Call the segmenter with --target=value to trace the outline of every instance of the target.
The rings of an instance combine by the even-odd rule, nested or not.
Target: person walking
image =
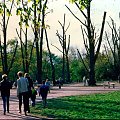
[[[48,91],[49,89],[47,85],[45,85],[45,81],[42,81],[42,85],[40,86],[39,93],[39,97],[41,95],[43,103],[44,108],[45,108],[47,103],[47,99]]]
[[[28,90],[31,94],[31,90],[33,86],[33,82],[29,74],[27,73],[24,74],[25,79],[26,77],[29,83],[28,88]]]
[[[28,86],[28,95],[27,93],[28,97],[29,98],[30,98],[32,102],[32,97],[31,99],[32,94],[33,82],[29,74],[27,73],[25,73],[24,76],[28,81],[29,85]],[[30,113],[30,107],[28,107],[28,113]],[[28,104],[29,104],[29,103],[28,102]]]
[[[31,97],[32,107],[36,106],[35,105],[35,103],[37,92],[36,90],[33,86],[32,88],[32,92]]]
[[[9,101],[10,93],[10,89],[12,89],[12,85],[11,82],[8,81],[8,78],[6,74],[3,74],[2,77],[2,81],[0,83],[1,96],[3,101],[3,107],[4,115],[6,115],[6,107],[7,109],[8,114],[9,112]]]
[[[28,90],[28,86],[29,84],[28,79],[24,78],[23,76],[23,72],[20,71],[16,74],[18,75],[17,86],[17,94],[19,101],[19,113],[21,113],[22,100],[23,100],[24,108],[24,112],[26,116],[28,114],[26,112],[28,111],[29,113],[29,103]]]

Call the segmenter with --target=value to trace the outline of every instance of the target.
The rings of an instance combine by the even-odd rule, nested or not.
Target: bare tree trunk
[[[37,25],[36,20],[37,22],[37,19],[36,6],[37,8],[36,4],[36,0],[34,0],[34,23],[35,21],[34,26],[34,33],[35,37],[36,49],[37,63],[37,73],[36,77],[39,84],[40,82],[40,73],[41,75],[40,68],[40,62],[39,58],[40,58],[39,52],[39,48],[38,39],[39,41],[38,36]]]
[[[41,81],[39,81],[41,84],[42,80],[42,55],[43,41],[43,36],[44,32],[45,20],[44,22],[45,16],[45,11],[46,5],[48,1],[49,0],[46,0],[43,6],[42,11],[42,21],[41,25],[42,25],[41,29],[40,40],[40,59],[39,57],[40,63],[39,62],[40,66],[40,70],[39,68],[40,73],[39,78],[40,76],[39,80]]]
[[[55,69],[52,59],[51,52],[49,46],[48,37],[47,36],[47,32],[45,28],[46,41],[47,43],[48,52],[49,52],[50,61],[52,69],[52,78],[53,84],[55,87]]]
[[[63,66],[62,71],[62,79],[65,83],[65,53],[64,49],[65,45],[65,35],[64,26],[63,28],[63,64],[62,68]]]
[[[91,0],[88,0],[87,11],[87,25],[88,37],[90,50],[89,54],[90,52],[89,65],[89,85],[96,85],[95,76],[95,59],[94,58],[95,56],[94,51],[95,53],[94,48],[94,39],[92,35],[91,34],[91,23],[90,10],[90,6]]]
[[[8,67],[7,62],[7,50],[6,52],[7,48],[7,47],[6,43],[7,45],[6,40],[6,34],[7,36],[6,31],[6,22],[5,24],[6,20],[6,8],[4,6],[4,16],[3,20],[4,18],[3,23],[3,28],[4,42],[4,49],[3,47],[4,51],[3,49],[4,53],[4,68],[3,72],[7,74]],[[5,4],[5,0],[4,0],[4,4]]]
[[[66,58],[66,62],[67,70],[67,82],[71,82],[70,76],[70,72],[69,63],[69,59],[67,54]]]
[[[28,31],[26,27],[25,40],[25,72],[28,73],[29,71],[28,56],[28,50],[27,45],[28,47],[27,42],[28,42],[27,39],[27,31]]]

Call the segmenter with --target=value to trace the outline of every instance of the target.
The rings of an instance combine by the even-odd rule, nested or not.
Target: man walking
[[[28,94],[28,86],[29,84],[27,79],[23,77],[23,74],[20,70],[17,74],[19,78],[18,77],[17,84],[17,94],[19,101],[19,113],[21,113],[22,99],[23,96],[24,111],[25,115],[28,115],[26,113],[29,109],[29,98],[27,94]]]

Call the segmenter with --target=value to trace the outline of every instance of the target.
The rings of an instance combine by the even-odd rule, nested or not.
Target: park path
[[[81,83],[77,83],[75,84],[65,85],[60,89],[57,87],[52,87],[52,89],[50,93],[48,95],[48,99],[56,98],[64,96],[80,95],[90,94],[97,93],[103,93],[113,91],[120,90],[120,84],[117,83],[115,88],[107,88],[109,87],[104,88],[103,86],[89,87],[85,86],[87,87],[83,86],[83,84]],[[42,119],[42,117],[40,118],[35,117],[29,114],[27,115],[29,116],[25,116],[23,111],[22,114],[18,113],[18,100],[16,96],[16,89],[12,89],[11,91],[10,104],[10,113],[6,113],[6,115],[3,115],[2,104],[2,100],[0,96],[0,119],[6,119],[4,120],[10,119],[8,120],[19,119],[26,119],[24,120],[30,119],[28,120],[32,119],[30,120],[38,119]],[[41,101],[41,97],[37,96],[37,97],[36,101],[39,102]],[[43,118],[45,119],[44,116]]]

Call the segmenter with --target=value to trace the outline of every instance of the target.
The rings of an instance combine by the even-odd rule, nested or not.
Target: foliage
[[[100,80],[99,81],[102,79],[107,79],[107,73],[108,75],[107,70],[109,66],[109,64],[108,60],[105,55],[100,54],[96,63],[96,69],[95,67],[96,75],[96,80]]]
[[[107,58],[106,54],[99,54],[98,59],[96,63],[96,69],[95,67],[96,75],[96,80],[98,81],[102,81],[104,79],[116,79],[115,75],[114,74],[114,68],[112,64],[108,62],[108,58]],[[83,76],[87,76],[87,74],[86,70],[83,65],[82,61],[79,60],[76,56],[77,55],[73,56],[69,55],[70,65],[71,82],[82,82],[82,80]],[[15,60],[13,66],[10,71],[9,76],[10,80],[15,81],[17,78],[17,73],[19,70],[23,71],[22,61],[21,54],[20,46],[18,46],[17,52],[15,58],[14,58]],[[52,82],[52,78],[51,74],[52,74],[50,62],[49,57],[49,53],[47,51],[43,50],[43,60],[42,58],[43,64],[43,68],[42,66],[43,72],[43,78],[41,79],[45,79],[47,76]],[[57,57],[54,53],[53,55],[52,53],[53,63],[55,67],[55,72],[56,80],[60,78],[62,75],[62,57],[58,56]],[[36,58],[36,49],[34,45],[33,51],[33,55],[30,64],[30,70],[29,72],[34,81],[36,80],[37,67]],[[7,49],[8,61],[10,61],[12,57],[12,53],[13,54],[16,42],[16,39],[12,39],[7,42]],[[30,53],[31,48],[32,46],[32,42],[30,41],[28,41],[28,52]],[[87,62],[88,56],[84,54],[84,61],[85,61],[87,65]],[[2,67],[1,58],[0,61],[0,73],[2,73]],[[8,66],[10,66],[10,62],[8,62]]]
[[[88,3],[89,0],[69,0],[70,3],[78,2],[79,5],[81,9],[85,9],[83,8],[87,7]],[[92,0],[90,0],[90,1],[91,1]]]
[[[3,15],[4,11],[4,8],[6,8],[5,13],[6,11],[6,14],[8,17],[12,15],[10,10],[7,6],[6,4],[2,3],[0,3],[0,15]],[[6,2],[11,3],[13,1],[8,1]]]
[[[118,76],[116,76],[114,67],[111,61],[110,63],[106,54],[99,54],[98,59],[96,63],[96,69],[95,67],[96,75],[96,79],[97,81],[101,81],[106,79],[107,80],[116,80],[117,78],[116,77]]]
[[[14,58],[15,60],[13,66],[10,71],[9,76],[9,77],[11,81],[15,81],[17,78],[17,73],[19,70],[23,71],[22,60],[21,53],[21,49],[19,45],[17,51],[15,58]],[[41,79],[45,79],[47,77],[51,80],[52,80],[51,78],[51,74],[52,74],[50,62],[49,57],[49,53],[47,51],[43,50],[43,69],[42,67],[43,71],[43,78]],[[34,45],[32,58],[31,60],[29,73],[31,76],[34,82],[36,79],[37,68],[36,65],[37,67],[36,63],[37,65],[36,60],[36,49]],[[61,71],[62,65],[62,58],[59,57],[54,55],[55,54],[52,54],[53,62],[55,66],[56,72],[56,78],[57,80],[60,76],[61,78],[62,69]],[[7,43],[8,51],[7,56],[8,54],[8,61],[11,60],[12,56],[12,55],[14,51],[16,40],[17,39],[11,39],[13,40],[9,40]],[[31,48],[32,46],[32,42],[30,41],[28,41],[28,52],[30,53]],[[2,69],[1,71],[2,66],[1,59],[0,60],[0,71],[2,74]],[[10,66],[10,62],[9,61],[8,66]]]
[[[84,66],[83,65],[79,60],[74,60],[70,62],[70,68],[71,78],[72,82],[77,82],[80,81],[78,82],[82,81],[83,76],[86,75]]]
[[[98,81],[102,81],[104,79],[112,79],[116,77],[114,75],[113,77],[114,70],[112,64],[109,63],[108,60],[107,56],[104,54],[100,54],[96,63],[96,70],[95,68],[96,74],[96,80]],[[83,76],[87,76],[87,73],[83,65],[83,64],[77,57],[69,55],[70,65],[71,82],[82,82],[82,80]],[[17,72],[20,70],[24,71],[23,70],[22,62],[21,53],[20,46],[18,46],[17,52],[15,57],[15,61],[11,70],[9,74],[9,78],[13,81],[15,81],[17,78]],[[43,78],[41,79],[45,79],[47,76],[51,81],[52,79],[51,73],[52,74],[50,62],[49,57],[49,53],[47,51],[43,50],[43,65],[42,70],[43,68]],[[53,61],[54,67],[55,65],[55,70],[56,80],[60,78],[62,75],[62,57],[52,54]],[[36,76],[37,70],[36,65],[37,67],[36,58],[36,52],[35,45],[33,49],[33,54],[30,65],[30,70],[29,72],[34,81],[36,80]],[[8,56],[8,61],[11,60],[13,52],[14,52],[15,45],[16,43],[16,39],[12,39],[7,42]],[[32,46],[32,42],[28,41],[28,52],[30,53],[31,48]],[[88,56],[84,54],[84,61],[87,63]],[[0,71],[2,74],[2,66],[0,61],[0,67],[1,71]],[[10,63],[7,65],[10,66]]]

